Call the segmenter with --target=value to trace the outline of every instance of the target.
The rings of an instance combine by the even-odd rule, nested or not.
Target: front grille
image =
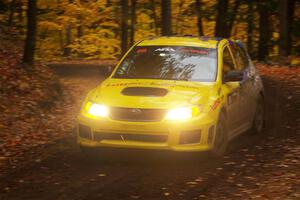
[[[132,108],[128,108],[112,107],[110,110],[110,116],[113,120],[126,121],[150,121],[158,121],[162,120],[166,113],[166,110],[160,109],[146,109]]]
[[[164,143],[167,141],[167,135],[148,135],[136,134],[110,133],[94,132],[94,140],[98,141],[107,140],[117,140],[132,141],[145,142]]]

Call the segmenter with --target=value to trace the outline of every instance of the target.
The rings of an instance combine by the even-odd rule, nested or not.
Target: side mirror
[[[231,71],[227,73],[223,78],[223,83],[230,82],[239,82],[243,80],[243,72],[239,71]]]

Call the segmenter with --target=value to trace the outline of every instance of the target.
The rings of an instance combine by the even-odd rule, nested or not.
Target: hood
[[[185,106],[193,104],[203,104],[207,101],[208,94],[214,86],[214,83],[203,83],[183,81],[164,80],[146,79],[108,79],[98,86],[92,94],[91,99],[96,102],[105,104],[109,106],[119,107],[140,108],[161,108],[165,109],[172,108],[179,106]]]

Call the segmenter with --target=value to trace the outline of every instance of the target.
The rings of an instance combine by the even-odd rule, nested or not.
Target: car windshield
[[[152,79],[175,80],[197,81],[202,82],[210,82],[215,81],[217,69],[217,56],[216,49],[210,48],[205,48],[182,46],[137,46],[130,52],[120,65],[113,77],[114,78]]]

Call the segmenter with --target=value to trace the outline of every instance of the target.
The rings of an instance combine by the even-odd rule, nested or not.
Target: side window
[[[238,46],[239,45],[233,44],[235,45],[230,46],[233,53],[234,57],[236,61],[237,66],[237,70],[240,70],[241,71],[248,67],[249,64],[247,56],[245,50]]]
[[[235,70],[235,68],[233,60],[229,50],[228,47],[225,47],[224,51],[223,52],[223,73],[224,75],[228,73],[230,71]]]
[[[249,62],[248,57],[246,51],[246,50],[241,47],[238,46],[238,51],[240,52],[244,68],[247,68],[249,66]]]

